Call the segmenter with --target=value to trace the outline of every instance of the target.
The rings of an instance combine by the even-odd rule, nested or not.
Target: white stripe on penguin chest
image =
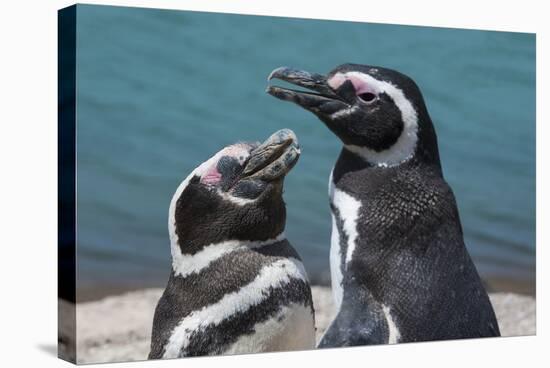
[[[294,279],[307,282],[307,275],[303,265],[299,260],[292,258],[283,258],[263,267],[253,281],[243,286],[238,290],[224,295],[222,299],[214,303],[193,311],[182,319],[172,330],[168,341],[164,349],[163,358],[171,358],[182,357],[181,353],[188,347],[193,338],[193,333],[211,327],[219,326],[224,321],[236,314],[245,312],[269,298],[269,289],[287,288],[290,281]],[[268,343],[277,344],[277,340],[264,336],[261,340],[266,347]],[[299,335],[305,339],[291,340],[298,344],[307,343],[307,335]],[[238,352],[237,347],[232,347],[233,351]],[[255,352],[261,350],[253,350],[247,352]],[[288,314],[291,315],[296,311],[292,311]],[[263,329],[263,334],[268,330]],[[310,342],[313,348],[314,342]]]
[[[342,287],[342,282],[343,274],[354,253],[358,236],[357,225],[361,206],[361,202],[352,196],[336,187],[333,182],[332,173],[329,180],[329,194],[331,203],[338,213],[333,213],[333,223],[330,258],[332,284],[334,292],[334,297],[338,308],[340,306],[343,292]],[[347,245],[345,255],[341,250],[341,240],[345,236]],[[340,266],[343,265],[343,270]]]
[[[255,324],[253,328],[254,332],[250,334],[243,335],[224,352],[224,354],[240,354],[254,352],[282,351],[311,349],[315,347],[314,319],[310,308],[305,306],[301,303],[295,303],[281,307],[277,314],[267,320]]]

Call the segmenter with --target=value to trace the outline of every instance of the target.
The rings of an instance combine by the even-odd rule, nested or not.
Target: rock
[[[153,315],[156,304],[162,293],[162,289],[147,289],[105,298],[101,300],[77,304],[77,363],[90,363],[144,360],[148,356]],[[502,336],[534,335],[536,331],[535,315],[536,307],[535,298],[511,293],[492,293],[490,295],[499,323]],[[314,304],[316,309],[317,341],[321,337],[331,320],[335,312],[331,293],[329,287],[312,286]],[[63,336],[71,336],[66,331]]]
[[[159,289],[147,289],[139,291],[131,292],[117,296],[108,297],[99,301],[82,303],[77,305],[77,363],[106,362],[140,360],[147,359],[149,348],[154,310],[163,290]]]
[[[490,298],[496,314],[500,330],[502,336],[511,336],[536,335],[536,302],[533,297],[510,293],[491,293]]]
[[[313,301],[315,309],[316,329],[316,341],[319,342],[321,337],[324,333],[328,327],[333,317],[336,312],[330,288],[326,287],[317,286],[313,286],[312,289]]]

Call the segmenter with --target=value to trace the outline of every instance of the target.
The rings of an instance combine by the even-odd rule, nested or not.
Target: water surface
[[[438,134],[443,171],[457,198],[468,248],[483,277],[534,281],[535,269],[535,35],[525,34],[418,27],[99,6],[78,5],[77,16],[77,52],[78,274],[81,287],[158,286],[165,284],[170,265],[167,213],[172,193],[192,169],[223,147],[240,140],[262,140],[283,126],[293,129],[301,140],[302,157],[286,181],[285,196],[288,212],[287,235],[300,253],[313,281],[327,283],[331,219],[327,196],[328,177],[342,144],[311,114],[265,94],[266,77],[273,68],[285,65],[323,73],[346,61],[395,68],[413,77],[422,90]]]

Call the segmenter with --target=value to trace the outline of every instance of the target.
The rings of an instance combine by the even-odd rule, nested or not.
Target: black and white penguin
[[[282,67],[273,71],[268,79],[279,79],[310,90],[300,91],[273,86],[268,87],[267,92],[280,99],[294,102],[317,116],[343,143],[343,148],[329,178],[329,192],[333,223],[330,259],[333,294],[338,312],[318,346],[329,347],[498,336],[499,329],[491,303],[465,246],[461,224],[453,192],[444,179],[440,162],[436,134],[419,88],[412,79],[396,71],[384,68],[344,63],[325,76]]]
[[[149,359],[170,358],[189,356],[249,353],[259,352],[309,349],[315,347],[314,315],[311,292],[306,273],[299,256],[284,235],[286,211],[282,196],[284,178],[298,160],[300,152],[296,137],[292,131],[285,129],[275,133],[263,143],[239,143],[226,147],[194,170],[177,188],[169,207],[169,231],[171,243],[172,269],[167,286],[155,310]]]

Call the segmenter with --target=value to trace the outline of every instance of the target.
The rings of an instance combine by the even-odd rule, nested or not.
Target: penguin
[[[444,179],[439,154],[436,133],[419,87],[411,78],[397,71],[381,67],[345,63],[337,67],[325,76],[284,67],[274,70],[268,78],[281,80],[308,90],[297,90],[269,85],[266,92],[277,98],[294,103],[316,115],[344,144],[330,175],[329,190],[332,225],[330,256],[331,282],[337,313],[319,344],[319,348],[500,336],[498,324],[487,293],[464,243],[463,232],[453,191]]]
[[[315,347],[314,314],[311,291],[306,272],[298,254],[284,235],[286,211],[282,195],[284,178],[299,158],[300,150],[296,136],[291,130],[284,129],[275,133],[263,143],[239,143],[226,147],[192,171],[177,189],[170,203],[168,226],[171,244],[172,268],[167,285],[155,309],[149,359],[310,349]]]

